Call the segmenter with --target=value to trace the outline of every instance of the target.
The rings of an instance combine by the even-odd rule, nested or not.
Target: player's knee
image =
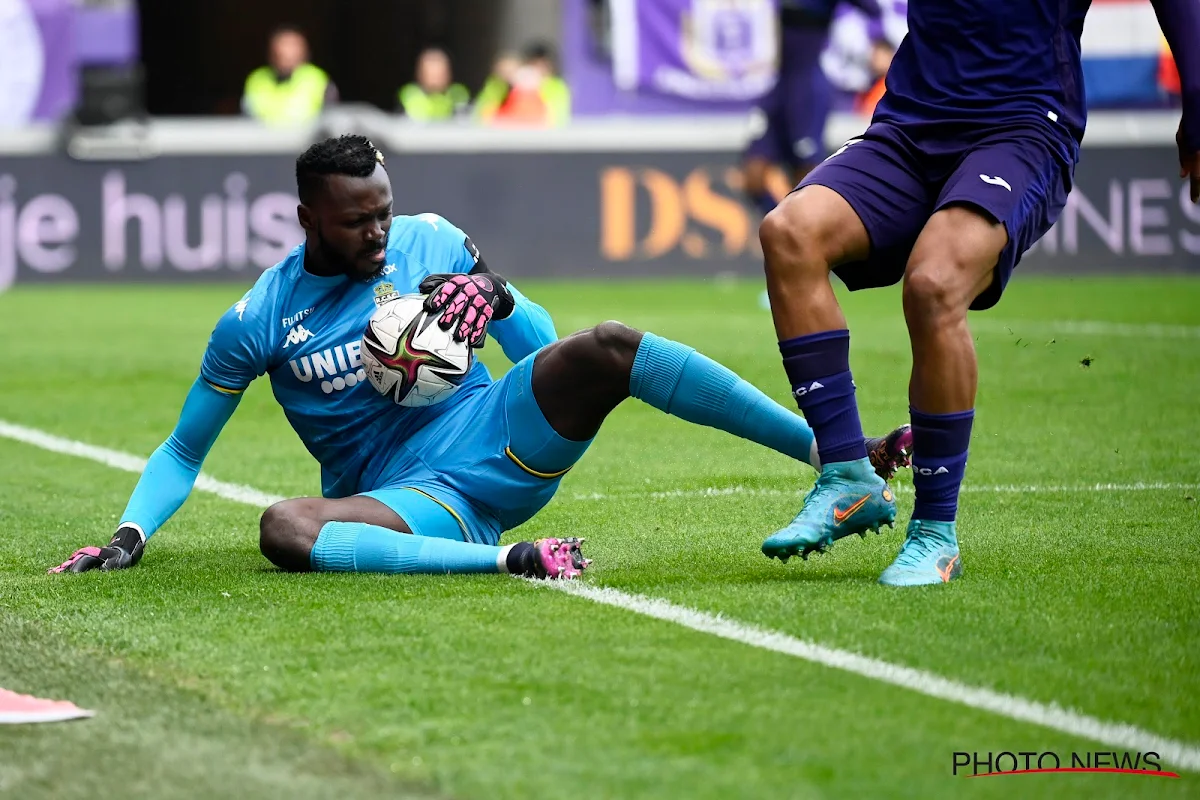
[[[792,193],[764,217],[759,229],[759,238],[766,256],[765,263],[768,274],[776,278],[788,278],[812,272],[824,276],[828,271],[828,263],[824,253],[823,233],[809,214],[804,213],[802,197]]]
[[[306,569],[308,564],[308,554],[301,545],[305,541],[304,531],[314,523],[304,512],[302,500],[286,500],[275,504],[266,509],[260,519],[260,550],[265,557],[278,567],[291,570]]]
[[[938,325],[953,317],[965,316],[969,302],[962,284],[962,272],[951,265],[934,262],[925,262],[910,267],[905,276],[903,288],[903,306],[910,324]]]
[[[589,331],[588,344],[591,359],[600,371],[621,376],[628,376],[642,339],[642,333],[620,322],[610,320],[596,326]]]

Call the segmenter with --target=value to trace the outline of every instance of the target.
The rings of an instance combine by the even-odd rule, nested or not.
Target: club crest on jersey
[[[393,283],[389,282],[384,282],[374,286],[374,301],[377,306],[381,306],[391,300],[400,297],[400,293],[396,291]]]
[[[287,333],[283,348],[286,349],[292,345],[302,344],[317,334],[305,328],[302,324],[297,324]]]

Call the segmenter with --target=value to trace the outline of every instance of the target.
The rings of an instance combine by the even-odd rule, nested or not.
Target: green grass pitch
[[[0,437],[0,687],[73,700],[99,712],[93,720],[53,725],[0,727],[0,798],[403,797],[1122,797],[1197,795],[1200,776],[1036,775],[973,780],[950,774],[954,751],[1087,751],[1113,748],[500,576],[430,577],[280,574],[257,551],[257,509],[198,492],[153,540],[140,567],[123,573],[49,577],[44,571],[80,546],[106,541],[134,483],[131,473]],[[795,514],[812,470],[719,432],[695,428],[631,401],[617,411],[546,511],[505,540],[571,533],[589,538],[589,584],[645,595],[955,680],[1133,725],[1177,741],[1200,743],[1200,281],[1170,278],[1018,278],[998,308],[973,318],[981,375],[977,421],[960,519],[965,575],[951,586],[892,591],[874,583],[901,543],[901,531],[845,541],[824,557],[784,564],[761,557],[760,541]],[[16,289],[0,297],[0,419],[99,446],[147,456],[170,432],[215,319],[243,290],[228,287]],[[523,290],[551,310],[561,334],[613,317],[696,346],[790,406],[768,314],[758,307],[756,283],[522,283]],[[261,380],[247,395],[204,467],[210,476],[284,496],[315,493],[319,475]],[[865,428],[881,432],[905,418],[909,353],[896,290],[843,296],[853,333],[853,363]],[[906,473],[898,479],[902,523],[913,499]],[[481,354],[498,371],[504,358],[493,344]],[[704,488],[753,490],[704,495]]]

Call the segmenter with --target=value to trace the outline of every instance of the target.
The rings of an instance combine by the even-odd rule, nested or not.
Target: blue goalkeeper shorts
[[[383,502],[407,522],[414,534],[496,545],[502,533],[527,521],[550,501],[564,476],[586,451],[592,441],[570,441],[553,430],[533,396],[532,381],[536,352],[522,360],[500,379],[477,391],[472,397],[419,430],[401,445],[373,483],[377,485],[361,493]]]

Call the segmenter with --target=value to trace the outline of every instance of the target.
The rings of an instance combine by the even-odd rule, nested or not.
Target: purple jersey
[[[910,0],[908,11],[909,32],[896,53],[886,80],[887,91],[876,109],[875,120],[894,124],[919,136],[928,136],[924,126],[934,126],[952,138],[963,126],[984,133],[1000,125],[1040,120],[1074,151],[1083,134],[1086,116],[1080,45],[1084,18],[1092,0]]]

